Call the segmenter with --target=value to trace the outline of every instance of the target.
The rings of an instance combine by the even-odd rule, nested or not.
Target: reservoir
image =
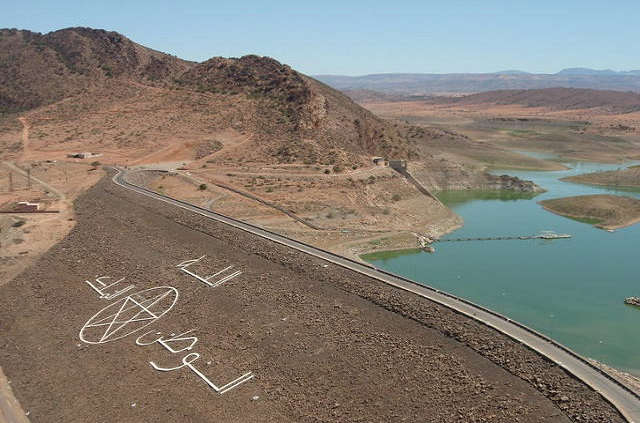
[[[442,238],[454,238],[533,235],[545,229],[573,235],[571,239],[478,241],[435,243],[436,252],[432,254],[416,250],[375,253],[362,257],[376,266],[459,296],[503,314],[545,334],[583,355],[640,376],[640,308],[623,304],[625,297],[640,296],[640,224],[617,230],[613,233],[545,211],[537,202],[546,199],[589,194],[617,194],[640,198],[640,191],[622,191],[614,188],[589,186],[560,181],[562,177],[605,170],[613,170],[627,166],[595,163],[566,163],[570,170],[549,172],[519,171],[492,171],[496,174],[507,174],[532,181],[548,191],[532,198],[516,194],[474,191],[441,192],[439,198],[464,219],[464,227]]]

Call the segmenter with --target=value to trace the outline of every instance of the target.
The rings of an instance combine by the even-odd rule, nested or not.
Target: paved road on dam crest
[[[403,290],[408,291],[438,303],[478,321],[503,333],[543,355],[588,385],[613,404],[630,423],[640,423],[640,397],[589,363],[579,355],[549,338],[497,313],[446,293],[362,263],[357,262],[288,238],[263,229],[154,192],[126,181],[127,172],[116,168],[117,173],[113,178],[113,182],[125,188],[232,226],[295,249],[376,279]]]

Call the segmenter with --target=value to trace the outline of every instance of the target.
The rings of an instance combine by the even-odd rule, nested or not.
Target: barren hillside
[[[571,88],[549,88],[545,89],[519,90],[503,90],[486,92],[459,97],[439,97],[432,100],[438,103],[449,104],[479,104],[518,105],[529,107],[544,107],[554,110],[567,110],[601,108],[617,113],[632,112],[640,110],[640,94],[629,92]]]
[[[251,55],[238,58],[215,57],[201,63],[188,62],[139,45],[117,33],[87,28],[68,28],[43,35],[27,31],[0,30],[0,149],[3,159],[33,163],[67,159],[70,152],[93,152],[101,154],[100,163],[132,166],[153,164],[168,169],[180,169],[188,179],[171,184],[157,180],[154,187],[217,209],[229,207],[237,217],[252,216],[260,201],[274,205],[255,222],[288,233],[302,230],[279,210],[300,214],[324,229],[321,235],[306,228],[296,235],[338,250],[344,241],[376,240],[402,235],[402,242],[388,241],[392,246],[414,246],[416,232],[436,236],[461,224],[459,218],[437,201],[421,193],[388,168],[374,166],[372,156],[409,160],[419,179],[430,188],[503,187],[484,173],[484,164],[455,152],[481,150],[486,147],[456,132],[381,119],[336,90],[269,57]],[[237,191],[245,191],[253,200]]]
[[[86,28],[71,28],[48,33],[44,35],[24,30],[0,29],[0,112],[11,112],[22,111],[57,101],[104,85],[106,81],[115,78],[127,78],[147,83],[164,84],[170,82],[171,78],[192,66],[189,62],[140,46],[118,33]]]
[[[145,48],[117,33],[85,28],[70,28],[43,35],[23,30],[0,30],[0,112],[4,118],[3,127],[16,128],[9,121],[16,116],[11,113],[28,111],[26,118],[34,128],[33,133],[42,143],[33,144],[35,148],[60,149],[62,142],[74,148],[130,149],[125,156],[134,157],[173,144],[176,150],[187,150],[186,157],[206,154],[207,144],[216,145],[215,132],[231,129],[253,138],[248,150],[254,160],[282,162],[304,161],[309,163],[346,164],[362,161],[358,156],[376,154],[401,157],[416,156],[403,133],[355,104],[346,96],[268,57],[216,58],[197,64]],[[163,141],[166,135],[190,139],[190,145],[175,146],[176,139]],[[115,135],[104,130],[111,127],[119,129]],[[99,119],[105,115],[111,115],[109,119]]]

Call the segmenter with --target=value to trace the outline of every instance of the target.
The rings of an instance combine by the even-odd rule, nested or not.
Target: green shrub
[[[198,188],[199,188],[199,190],[203,191],[207,189],[207,185],[205,183],[201,183],[203,184],[200,184]]]

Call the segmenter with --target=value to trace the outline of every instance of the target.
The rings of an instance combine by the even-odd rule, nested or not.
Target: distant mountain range
[[[597,70],[586,68],[569,68],[554,74],[535,74],[517,70],[510,70],[491,73],[463,73],[439,74],[395,73],[358,76],[326,75],[314,75],[315,78],[339,90],[371,90],[394,95],[462,94],[509,89],[537,89],[559,87],[640,92],[640,70],[623,71],[603,70]]]
[[[569,69],[564,69],[555,75],[599,75],[603,76],[622,75],[631,75],[640,76],[640,70],[622,71],[615,71],[610,69],[602,70],[598,70],[587,68],[567,68]]]

